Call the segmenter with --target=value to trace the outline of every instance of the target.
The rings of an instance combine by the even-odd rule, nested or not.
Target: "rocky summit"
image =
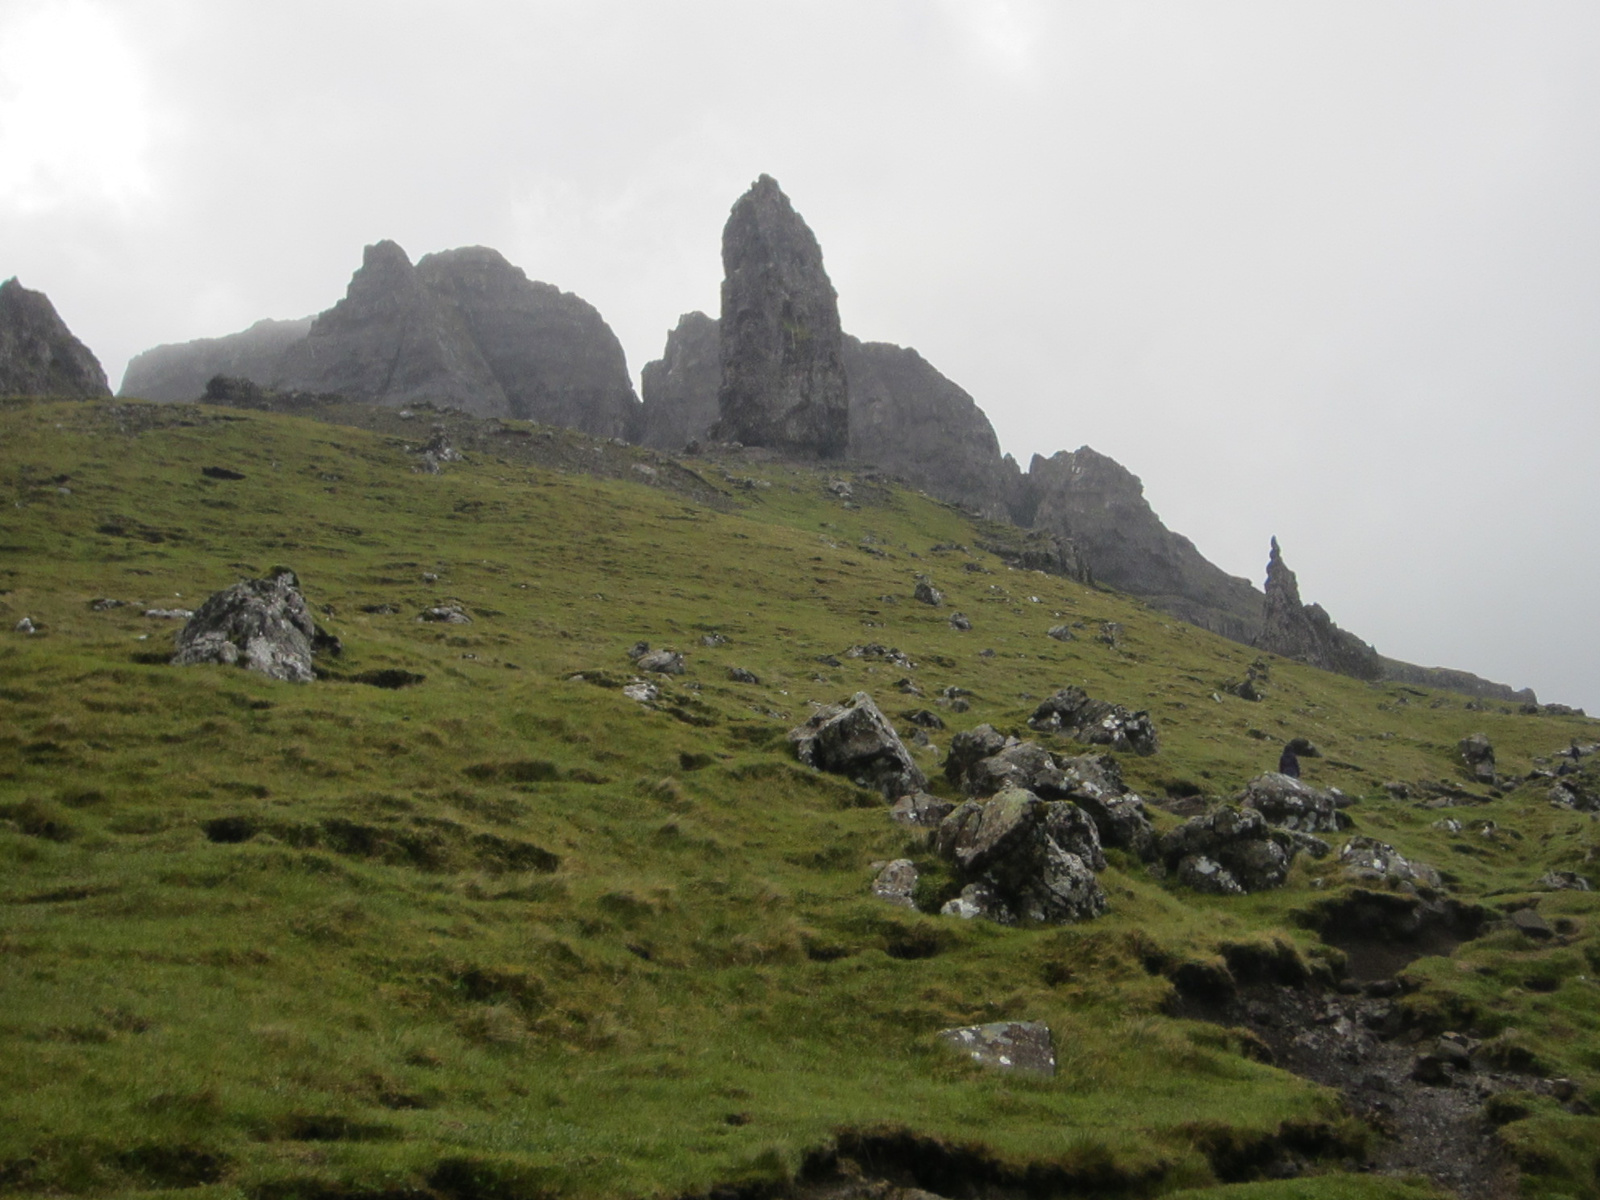
[[[824,268],[818,240],[773,179],[763,174],[734,206],[723,232],[723,265],[718,438],[774,449],[805,458],[839,458],[847,451],[849,439],[849,401],[836,294]]]
[[[108,396],[110,391],[104,371],[93,353],[73,335],[44,293],[24,288],[14,276],[0,284],[0,395]]]
[[[343,300],[306,322],[261,322],[233,336],[158,347],[131,360],[120,394],[158,400],[195,400],[214,375],[242,378],[267,388],[328,393],[391,407],[429,402],[483,416],[514,417],[567,426],[608,438],[634,433],[640,411],[618,340],[598,312],[581,298],[529,278],[492,248],[468,247],[426,255],[415,265],[396,242],[383,241],[368,246]]]
[[[662,358],[646,364],[641,374],[641,395],[643,406],[642,444],[660,449],[679,450],[691,442],[707,437],[718,419],[718,396],[721,380],[721,347],[718,321],[697,310],[680,316],[678,324],[669,334]]]
[[[1265,589],[1262,626],[1256,644],[1266,650],[1357,678],[1372,680],[1383,677],[1383,663],[1374,649],[1353,635],[1339,628],[1319,605],[1302,604],[1295,574],[1283,561],[1275,536],[1271,542]]]

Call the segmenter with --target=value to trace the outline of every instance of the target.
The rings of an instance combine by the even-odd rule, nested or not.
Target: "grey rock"
[[[680,316],[677,326],[669,332],[662,358],[648,363],[641,373],[642,423],[641,441],[646,445],[667,450],[677,450],[707,437],[718,418],[718,394],[721,378],[721,354],[719,324],[715,319],[697,311]]]
[[[92,352],[74,336],[44,293],[27,289],[13,277],[0,284],[0,395],[26,395],[76,397],[109,397],[111,393],[104,370]]]
[[[717,438],[809,458],[838,458],[847,451],[849,440],[849,401],[836,296],[825,270],[817,240],[772,178],[764,174],[734,206],[723,232],[724,281],[722,286]]]
[[[986,883],[978,882],[964,886],[958,896],[941,905],[940,914],[967,920],[982,918],[1003,925],[1015,925],[1016,917],[995,890]]]
[[[1280,886],[1286,877],[1296,846],[1290,832],[1272,827],[1258,811],[1223,805],[1207,813],[1190,819],[1161,837],[1157,850],[1168,869],[1181,872],[1183,860],[1195,856],[1207,858],[1225,868],[1244,891],[1255,892]]]
[[[1159,740],[1154,725],[1146,711],[1133,712],[1121,706],[1089,698],[1081,688],[1071,687],[1060,690],[1040,704],[1028,722],[1030,727],[1042,732],[1058,732],[1090,744],[1107,745],[1113,749],[1130,751],[1142,755],[1155,754],[1159,748]]]
[[[937,850],[973,882],[985,884],[1015,917],[1029,921],[1068,922],[1101,916],[1109,904],[1093,872],[1105,866],[1095,826],[1089,816],[1070,802],[1047,802],[1026,790],[1012,788],[985,802],[966,801],[945,818],[936,833]]]
[[[946,777],[952,784],[963,784],[970,769],[976,763],[997,753],[1006,746],[1007,738],[988,724],[982,724],[972,729],[956,733],[952,738],[944,769]]]
[[[745,669],[737,667],[729,667],[727,673],[727,677],[730,681],[748,684],[759,684],[760,680],[755,674]]]
[[[1270,771],[1255,778],[1234,798],[1235,803],[1261,812],[1272,824],[1307,833],[1340,831],[1351,826],[1351,820],[1342,810],[1343,795],[1334,790],[1317,789],[1293,777]]]
[[[1562,890],[1591,891],[1591,883],[1587,878],[1574,872],[1561,870],[1550,870],[1543,875],[1534,883],[1535,887],[1547,890]]]
[[[913,862],[907,859],[896,859],[885,864],[878,873],[871,886],[871,892],[875,897],[897,906],[915,909],[914,895],[918,879],[918,872]]]
[[[1049,1027],[1040,1022],[1000,1022],[942,1030],[937,1035],[939,1040],[962,1052],[982,1066],[1049,1077],[1056,1073],[1056,1060]]]
[[[158,346],[135,356],[128,364],[118,391],[121,396],[166,401],[192,401],[210,392],[209,384],[216,379],[226,380],[221,393],[210,397],[220,402],[237,403],[241,398],[250,407],[248,389],[238,386],[244,383],[256,389],[281,387],[284,379],[283,365],[290,349],[305,339],[315,318],[307,317],[296,320],[261,319],[243,331],[226,336]]]
[[[1354,635],[1339,629],[1319,605],[1302,604],[1295,574],[1283,561],[1277,541],[1272,538],[1264,594],[1262,625],[1255,644],[1263,649],[1328,670],[1370,681],[1383,678],[1385,668],[1375,649]]]
[[[969,618],[965,614],[958,612],[950,614],[949,623],[952,629],[963,632],[972,630],[972,624]]]
[[[153,607],[143,610],[142,615],[148,618],[163,619],[179,619],[187,621],[195,615],[192,609]]]
[[[1338,855],[1343,875],[1350,880],[1366,883],[1386,883],[1407,891],[1422,889],[1435,890],[1443,885],[1438,871],[1429,864],[1406,859],[1391,845],[1366,836],[1357,836],[1349,839]]]
[[[34,634],[37,630],[37,626],[30,617],[24,616],[18,621],[14,627],[14,632],[27,635]]]
[[[644,680],[635,680],[626,685],[621,689],[624,696],[639,703],[648,705],[653,703],[660,697],[660,691],[657,685]]]
[[[913,593],[913,598],[919,602],[927,605],[936,607],[943,604],[943,593],[933,586],[930,580],[926,578],[918,578]]]
[[[1066,624],[1058,624],[1047,629],[1047,636],[1055,640],[1064,642],[1073,640],[1074,636],[1071,626]]]
[[[681,675],[685,670],[684,656],[679,652],[663,649],[642,654],[634,662],[639,670],[660,674]]]
[[[896,823],[917,828],[937,828],[943,820],[956,806],[952,802],[940,799],[920,790],[902,796],[891,806],[890,816]]]
[[[1245,890],[1227,869],[1214,860],[1202,854],[1192,854],[1184,857],[1179,861],[1176,871],[1176,878],[1182,884],[1200,893],[1226,895],[1245,895]]]
[[[925,788],[926,778],[890,724],[866,692],[857,692],[847,704],[821,707],[805,724],[790,731],[789,738],[801,762],[818,769],[846,775],[863,786],[877,788],[888,800]]]
[[[945,722],[938,715],[927,709],[914,709],[901,712],[902,719],[913,725],[924,729],[941,730],[945,729]]]
[[[416,620],[422,623],[471,624],[471,619],[459,603],[449,603],[429,607],[418,614]]]
[[[700,637],[700,643],[703,647],[712,648],[728,644],[729,639],[725,636],[719,633],[710,633]]]
[[[1496,766],[1495,753],[1487,736],[1480,732],[1471,735],[1461,740],[1458,749],[1462,761],[1477,780],[1486,783],[1493,783],[1496,777]]]
[[[284,682],[308,682],[314,679],[313,654],[320,652],[338,654],[340,644],[315,625],[294,572],[281,568],[264,579],[241,581],[210,596],[180,631],[172,664],[183,666],[212,663],[238,665]]]
[[[1510,914],[1510,919],[1512,926],[1530,938],[1536,940],[1545,940],[1553,937],[1554,931],[1546,920],[1534,908],[1522,908]]]

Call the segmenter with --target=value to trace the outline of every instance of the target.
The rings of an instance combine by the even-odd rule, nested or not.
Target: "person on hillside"
[[[1318,753],[1313,745],[1304,737],[1297,737],[1288,742],[1281,753],[1278,768],[1279,773],[1298,779],[1300,772],[1299,756],[1317,757]]]

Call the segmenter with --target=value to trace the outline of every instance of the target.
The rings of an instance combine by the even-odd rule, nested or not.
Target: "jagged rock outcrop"
[[[790,731],[788,738],[801,762],[820,770],[844,774],[862,787],[877,788],[889,801],[924,788],[928,782],[888,720],[866,692],[857,692],[847,704],[821,706],[805,724]]]
[[[1417,686],[1447,690],[1480,698],[1519,704],[1538,704],[1537,696],[1532,688],[1514,689],[1508,685],[1485,679],[1469,672],[1449,668],[1425,667],[1385,657],[1380,657],[1385,680]]]
[[[1012,514],[1018,523],[1047,529],[1072,542],[1096,580],[1135,595],[1176,616],[1237,641],[1250,642],[1261,627],[1261,594],[1245,579],[1229,575],[1203,557],[1190,540],[1167,529],[1145,499],[1141,481],[1115,461],[1085,446],[1074,452],[1061,451],[1047,459],[1034,455]]]
[[[45,294],[22,287],[14,276],[0,284],[0,395],[39,395],[75,397],[100,397],[111,395],[104,371],[93,353],[74,336]]]
[[[649,446],[666,450],[680,450],[690,442],[706,438],[718,419],[718,395],[721,379],[721,354],[719,322],[698,310],[680,316],[677,326],[669,332],[662,358],[648,363],[641,372],[642,425],[640,441]]]
[[[219,664],[240,666],[284,682],[309,682],[315,678],[312,662],[314,653],[339,654],[340,642],[315,625],[294,571],[279,567],[262,579],[243,580],[210,596],[186,623],[178,636],[173,665]]]
[[[879,342],[863,342],[846,334],[843,341],[843,360],[849,388],[849,458],[872,464],[940,498],[966,507],[992,519],[1006,519],[1015,472],[1014,461],[1009,473],[991,423],[969,394],[930,365],[916,350]]]
[[[216,375],[246,379],[265,388],[330,393],[392,407],[428,402],[484,416],[508,416],[573,427],[603,438],[636,434],[640,414],[619,342],[596,310],[577,296],[532,280],[491,248],[469,247],[427,255],[414,266],[399,245],[387,240],[368,247],[343,299],[316,318],[290,322],[260,322],[238,335],[154,348],[130,361],[120,394],[159,400],[195,400]]]
[[[818,241],[771,176],[762,175],[733,208],[723,233],[724,280],[722,285],[717,439],[771,448],[797,457],[829,459],[841,457],[849,446],[848,384],[841,356],[841,335],[835,291],[825,271]]]
[[[1254,643],[1260,648],[1328,670],[1370,681],[1383,678],[1383,664],[1375,649],[1352,634],[1338,628],[1319,605],[1302,604],[1295,573],[1284,564],[1275,536],[1271,541],[1261,630]]]
[[[937,849],[968,882],[959,899],[948,903],[942,911],[961,917],[982,916],[1008,925],[1016,921],[1063,922],[1091,919],[1105,912],[1109,902],[1094,873],[1106,866],[1095,823],[1082,809],[1068,801],[1045,801],[1027,789],[1007,788],[986,802],[966,801],[942,821],[935,836]]]

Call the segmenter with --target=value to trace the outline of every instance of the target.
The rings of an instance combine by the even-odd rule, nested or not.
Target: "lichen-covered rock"
[[[821,707],[805,724],[790,731],[789,738],[802,762],[818,769],[845,775],[862,786],[878,789],[888,800],[925,788],[927,780],[890,723],[866,692],[857,692],[847,704]]]
[[[1178,882],[1197,892],[1222,895],[1242,895],[1246,892],[1227,868],[1203,854],[1190,854],[1181,859],[1178,865],[1176,875]]]
[[[914,895],[919,876],[914,863],[908,859],[896,859],[883,865],[874,879],[870,890],[874,896],[896,906],[915,909]]]
[[[1005,747],[1007,739],[990,724],[982,724],[970,730],[959,732],[952,737],[944,768],[947,780],[954,784],[963,785],[968,772],[974,764],[998,752]]]
[[[1386,883],[1408,891],[1420,889],[1438,889],[1442,884],[1439,872],[1429,864],[1406,859],[1391,845],[1366,836],[1351,837],[1340,852],[1339,858],[1345,878],[1366,883]]]
[[[173,665],[221,664],[238,665],[281,681],[308,682],[315,678],[312,662],[314,653],[339,653],[339,641],[315,626],[294,572],[281,568],[261,580],[244,580],[209,597],[178,633],[177,652],[171,660]]]
[[[94,354],[72,333],[44,293],[24,288],[14,276],[0,284],[0,395],[29,395],[75,397],[105,397],[111,394],[105,373]]]
[[[1023,788],[1045,797],[1058,798],[1066,793],[1067,784],[1053,756],[1036,742],[1010,740],[1000,750],[971,764],[966,771],[963,786],[968,795],[979,797],[993,795],[1009,787]]]
[[[1053,1077],[1057,1068],[1049,1027],[1041,1022],[1000,1022],[988,1024],[947,1029],[936,1034],[939,1040],[961,1051],[982,1066]]]
[[[1014,925],[1017,918],[993,887],[981,881],[964,886],[958,896],[941,905],[940,914],[967,920],[982,918],[1003,925]]]
[[[682,653],[664,649],[642,653],[635,660],[635,664],[639,670],[655,673],[676,675],[683,674],[685,670],[685,662]]]
[[[1496,777],[1496,761],[1494,749],[1487,736],[1480,732],[1462,739],[1458,747],[1460,758],[1477,781],[1493,784]]]
[[[818,242],[772,177],[763,175],[733,207],[723,233],[723,272],[721,326],[721,375],[718,397],[719,421],[713,435],[722,440],[767,447],[800,457],[828,459],[843,456],[850,440],[848,382],[841,356],[842,340],[835,291],[825,271]]]
[[[916,791],[902,796],[891,806],[890,816],[896,823],[913,827],[930,829],[937,828],[942,821],[956,807],[952,802],[940,799],[924,791]]]
[[[1093,872],[1105,866],[1096,828],[1090,817],[1071,802],[1046,802],[1027,790],[1011,788],[984,802],[968,801],[957,808],[939,825],[936,847],[965,877],[988,886],[1010,913],[1024,920],[1050,922],[1078,921],[1095,917],[1107,910],[1107,899]]]
[[[1269,772],[1256,777],[1235,798],[1235,803],[1260,812],[1272,824],[1308,833],[1339,831],[1350,827],[1351,819],[1341,810],[1351,800],[1336,789],[1317,789],[1293,777],[1277,772]]]
[[[943,603],[943,593],[933,585],[931,581],[924,577],[917,580],[913,592],[913,598],[919,602],[930,606],[937,607]]]
[[[1146,755],[1154,754],[1160,747],[1154,724],[1146,711],[1133,712],[1119,705],[1089,698],[1081,688],[1069,687],[1058,691],[1039,705],[1029,721],[1030,727],[1042,732],[1059,732],[1083,742]]]
[[[1292,833],[1271,826],[1258,811],[1225,805],[1191,819],[1164,835],[1159,841],[1159,853],[1169,870],[1175,871],[1180,879],[1199,870],[1198,864],[1183,865],[1188,858],[1203,857],[1222,866],[1245,892],[1257,892],[1282,885],[1297,847]]]

